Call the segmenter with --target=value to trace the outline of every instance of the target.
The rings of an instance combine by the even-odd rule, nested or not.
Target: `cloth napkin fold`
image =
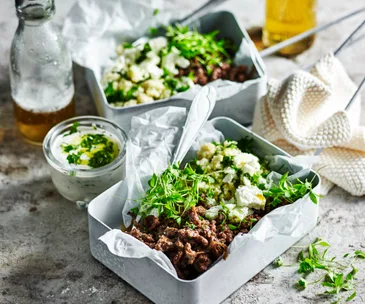
[[[274,80],[269,81],[267,94],[257,103],[252,130],[294,156],[301,155],[313,155],[318,148],[325,148],[312,167],[318,170],[323,180],[322,194],[326,194],[331,188],[335,184],[347,191],[353,195],[360,196],[365,194],[365,127],[360,126],[361,104],[359,96],[354,102],[351,108],[347,112],[343,111],[357,88],[348,76],[340,61],[332,54],[328,54],[318,61],[311,71],[298,71],[282,81]]]

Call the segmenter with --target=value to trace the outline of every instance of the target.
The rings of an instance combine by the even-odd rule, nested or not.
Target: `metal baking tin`
[[[306,234],[314,228],[315,224],[308,224],[308,217],[298,216],[298,225],[303,228],[302,232],[290,237],[281,235],[274,236],[268,241],[264,242],[252,241],[251,245],[246,244],[230,253],[226,260],[221,260],[206,272],[194,280],[183,280],[175,277],[148,258],[137,259],[133,258],[124,258],[113,255],[108,249],[105,244],[97,239],[111,229],[118,229],[122,221],[122,200],[118,198],[117,191],[119,184],[116,184],[91,202],[88,209],[90,248],[92,255],[99,261],[155,303],[164,304],[202,304],[208,303],[212,304],[221,302],[268,265],[277,257],[288,249]],[[226,138],[237,140],[247,136],[254,139],[254,147],[263,155],[288,155],[288,154],[229,118],[221,117],[212,120],[216,129],[222,132]],[[313,216],[313,223],[317,222],[318,205],[313,204],[307,195],[306,207]],[[318,176],[314,180],[314,191],[319,192],[320,180]],[[312,176],[316,173],[311,171]]]
[[[246,88],[230,98],[222,99],[218,101],[210,118],[221,116],[229,117],[244,125],[252,123],[254,108],[257,100],[266,93],[266,89],[267,79],[264,64],[257,50],[245,29],[239,23],[231,12],[225,11],[217,11],[219,12],[210,13],[188,23],[190,27],[198,27],[201,32],[210,32],[219,29],[221,37],[230,38],[237,46],[244,38],[248,43],[250,54],[249,62],[255,66],[257,74],[255,79],[246,81]],[[111,120],[117,123],[125,130],[129,131],[131,118],[153,109],[168,106],[174,106],[190,108],[191,100],[183,99],[176,97],[158,101],[151,103],[122,108],[116,108],[108,104],[102,86],[97,80],[93,71],[86,69],[86,78],[99,115]]]

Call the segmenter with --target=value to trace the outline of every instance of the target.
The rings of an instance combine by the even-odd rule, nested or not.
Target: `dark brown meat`
[[[209,258],[208,254],[204,253],[202,253],[198,255],[196,257],[193,265],[196,271],[197,271],[200,273],[207,271],[207,270],[212,263],[211,259]]]
[[[227,256],[228,252],[228,247],[224,244],[218,241],[211,241],[211,242],[209,245],[210,252],[216,259],[220,257],[222,255]]]
[[[195,84],[205,85],[209,82],[214,81],[218,79],[223,79],[230,80],[236,82],[243,82],[249,79],[249,74],[247,66],[243,65],[236,66],[232,66],[228,63],[224,62],[219,66],[210,66],[210,74],[206,69],[197,59],[192,59],[194,60],[190,60],[190,64],[188,68],[184,69],[180,69],[178,75],[181,76],[188,76],[192,72],[194,75],[194,80],[193,80]]]
[[[155,246],[155,249],[161,251],[165,252],[170,251],[175,248],[173,241],[166,237],[167,236],[161,235]]]
[[[159,220],[159,219],[152,215],[150,215],[143,219],[143,224],[147,231],[153,230],[154,229],[160,225]]]

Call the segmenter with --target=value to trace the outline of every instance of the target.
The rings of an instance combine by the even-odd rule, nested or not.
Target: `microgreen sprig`
[[[204,182],[209,184],[214,183],[214,179],[209,174],[199,174],[194,171],[189,164],[183,169],[179,169],[178,164],[173,164],[166,169],[161,175],[153,175],[149,182],[150,189],[146,191],[146,196],[143,198],[138,207],[138,214],[142,217],[147,216],[153,209],[157,209],[158,215],[164,215],[168,218],[174,219],[180,225],[182,222],[182,218],[188,210],[189,210],[199,202],[200,198],[199,183]],[[136,213],[136,209],[132,212]]]
[[[318,200],[321,196],[317,194],[313,191],[312,184],[313,180],[316,176],[313,177],[312,181],[305,180],[304,182],[298,179],[296,184],[291,183],[288,179],[289,172],[285,172],[280,179],[278,185],[272,185],[270,189],[267,190],[263,193],[266,198],[269,198],[269,205],[275,208],[279,206],[283,201],[290,203],[292,203],[301,198],[306,194],[309,193],[309,197],[313,203],[318,204]]]
[[[340,303],[344,298],[347,303],[356,297],[356,280],[355,276],[358,271],[354,264],[355,261],[361,259],[365,259],[365,254],[362,250],[357,250],[351,253],[346,253],[342,259],[336,259],[336,257],[328,257],[328,251],[331,245],[320,239],[316,239],[315,242],[308,245],[305,250],[300,251],[298,258],[298,262],[292,265],[285,265],[281,257],[277,258],[273,263],[276,267],[285,266],[299,266],[298,273],[302,275],[297,283],[298,289],[305,289],[310,285],[320,283],[325,289],[324,293],[317,294],[320,296],[331,297],[334,301],[331,303]],[[309,275],[319,270],[321,273],[319,277],[313,281],[308,280]]]

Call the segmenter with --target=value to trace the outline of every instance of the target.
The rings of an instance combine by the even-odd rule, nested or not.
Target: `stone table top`
[[[14,7],[14,1],[2,0],[0,15],[0,303],[17,303],[21,304],[44,303],[106,303],[110,304],[151,303],[145,297],[94,259],[89,252],[87,217],[87,211],[77,209],[75,205],[67,201],[59,195],[52,183],[49,169],[41,149],[25,143],[17,133],[14,123],[10,91],[8,69],[9,48],[17,23]],[[320,236],[332,244],[332,254],[339,256],[354,248],[365,248],[365,197],[352,197],[340,188],[335,188],[320,202],[320,219],[317,227],[299,243],[307,244]],[[232,303],[325,303],[315,295],[320,290],[311,288],[299,293],[292,285],[299,279],[295,268],[275,268],[269,266],[224,301],[225,304]],[[344,22],[318,35],[311,49],[291,60],[275,56],[265,59],[270,77],[282,78],[299,68],[315,62],[320,56],[333,49],[361,22],[363,15]],[[262,25],[264,17],[264,0],[230,0],[221,7],[234,12],[246,28]],[[318,23],[329,21],[365,4],[362,0],[318,0]],[[359,83],[364,74],[365,68],[364,56],[365,39],[362,39],[341,54],[340,58],[354,81]],[[81,115],[97,113],[90,97],[81,67],[74,67],[74,74],[76,93],[77,113]],[[55,19],[60,24],[75,0],[56,0],[57,12]],[[358,284],[355,303],[365,303],[365,284]],[[300,249],[292,248],[283,255],[284,260],[294,260]],[[200,4],[202,0],[189,0],[177,5],[187,9]],[[360,279],[364,280],[365,262],[359,265]],[[365,114],[363,109],[362,118],[364,124]]]

